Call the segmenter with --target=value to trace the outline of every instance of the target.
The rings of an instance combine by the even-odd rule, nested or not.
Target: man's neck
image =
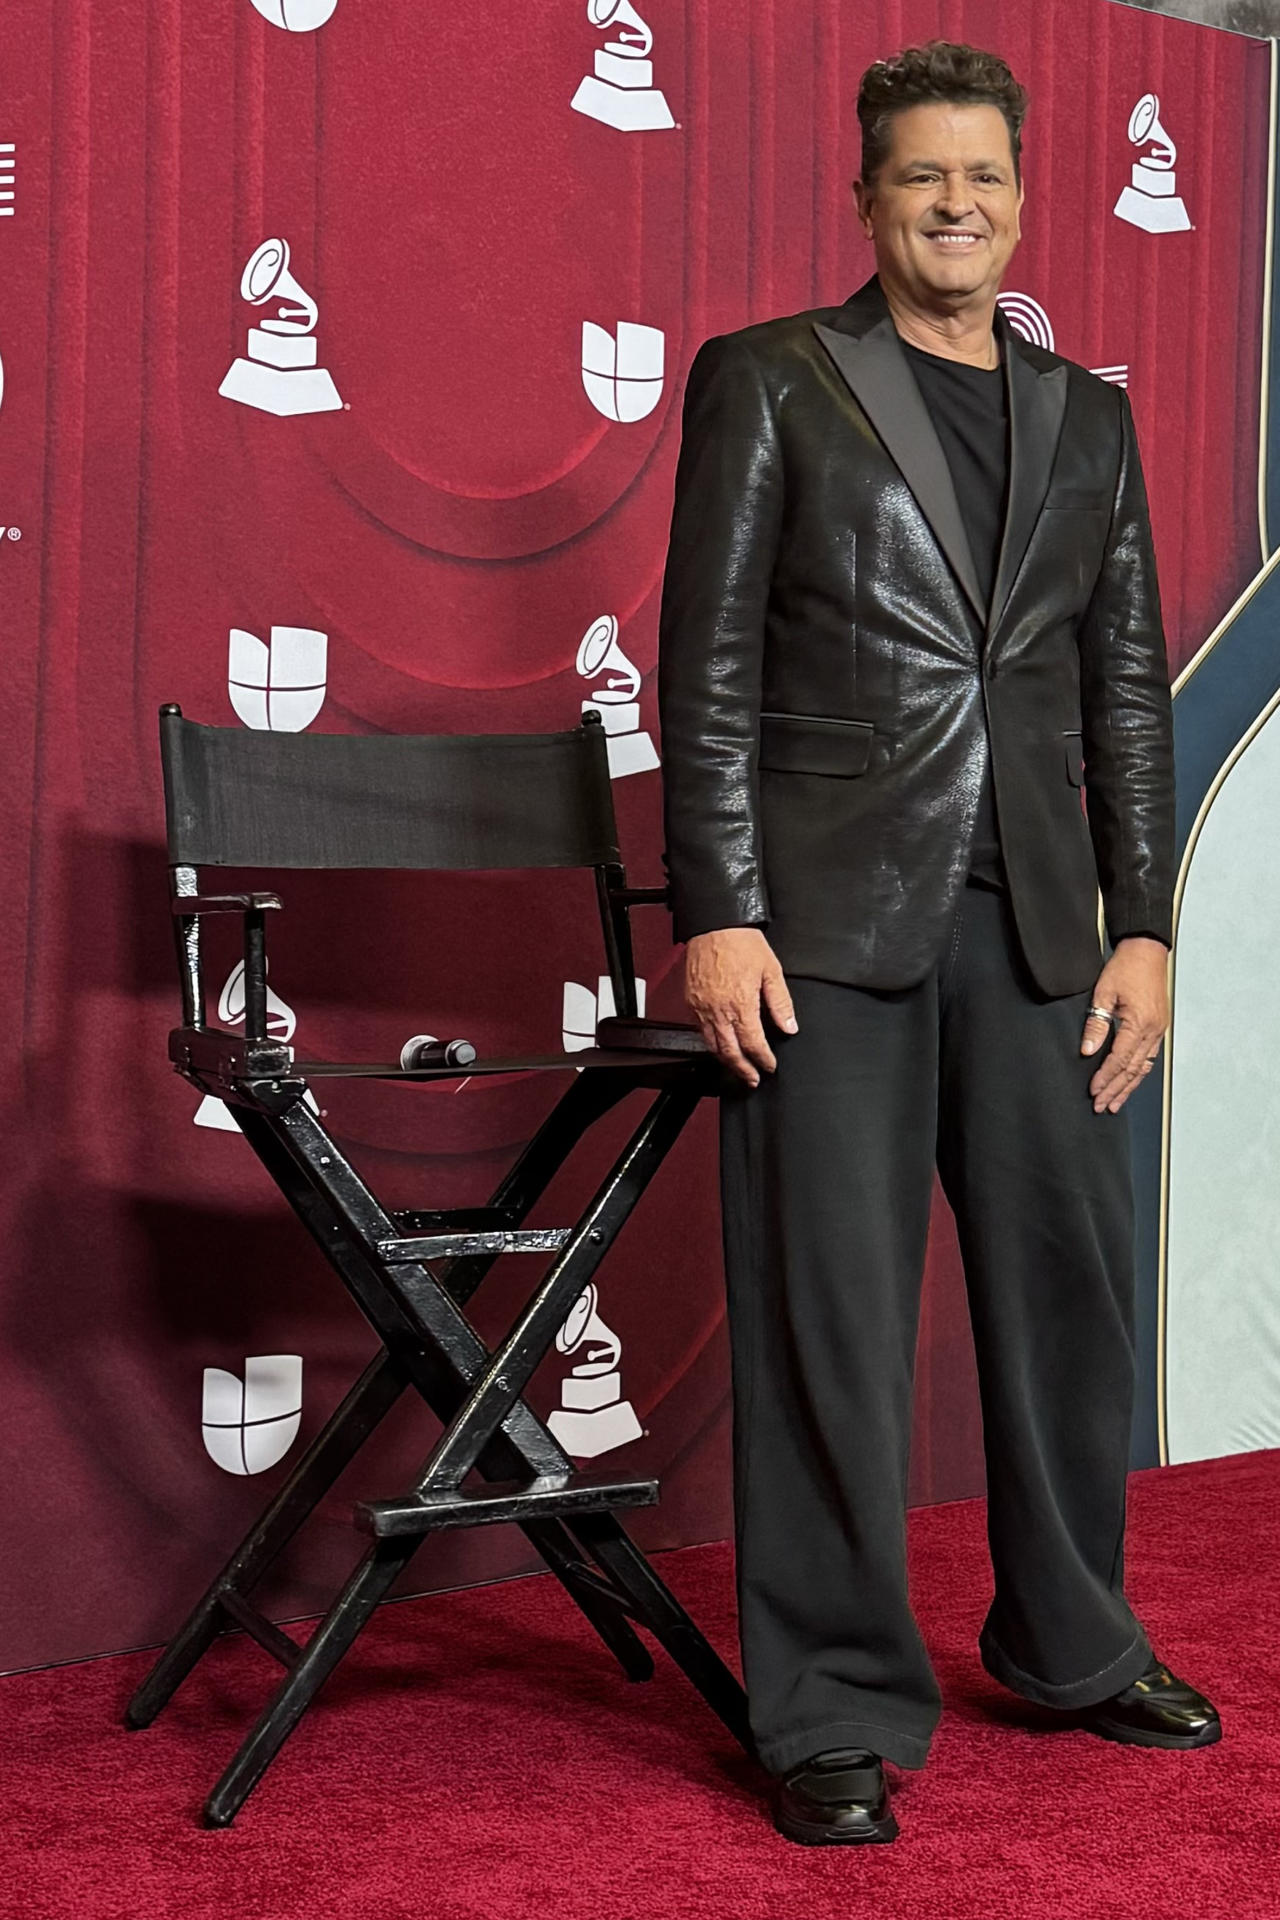
[[[1000,364],[994,328],[995,300],[984,301],[981,306],[956,310],[929,311],[905,303],[886,288],[886,296],[895,328],[902,339],[923,351],[990,371]]]

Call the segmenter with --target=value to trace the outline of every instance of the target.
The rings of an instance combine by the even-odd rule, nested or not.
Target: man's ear
[[[873,237],[872,211],[873,207],[873,189],[860,179],[855,179],[852,184],[852,188],[858,219],[868,239]]]

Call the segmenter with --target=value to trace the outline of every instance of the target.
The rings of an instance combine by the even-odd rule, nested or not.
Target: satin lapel
[[[1007,513],[987,634],[995,633],[1043,507],[1063,427],[1067,395],[1067,369],[1061,366],[1040,374],[1024,357],[1011,330],[1004,331],[1010,428],[1010,465]]]
[[[814,330],[889,453],[895,461],[984,627],[988,621],[988,608],[983,601],[946,456],[890,319],[885,318],[860,338],[815,322]]]

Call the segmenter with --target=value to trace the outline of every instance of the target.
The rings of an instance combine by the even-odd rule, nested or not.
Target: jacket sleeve
[[[1082,727],[1087,811],[1108,935],[1113,945],[1129,932],[1142,931],[1172,943],[1175,819],[1172,707],[1166,648],[1146,495],[1129,399],[1116,388],[1121,417],[1121,454],[1112,518],[1103,563],[1080,632]]]
[[[676,940],[720,928],[768,922],[769,911],[760,858],[756,768],[766,607],[780,527],[783,489],[780,445],[770,401],[754,356],[735,336],[717,336],[698,349],[685,390],[682,437],[660,615],[658,692],[662,738],[666,853]]]

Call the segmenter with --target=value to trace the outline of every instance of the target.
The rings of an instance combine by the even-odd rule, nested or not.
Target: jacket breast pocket
[[[873,722],[767,712],[762,712],[760,719],[760,743],[759,766],[762,770],[804,773],[846,778],[863,774],[867,768],[874,729]]]

